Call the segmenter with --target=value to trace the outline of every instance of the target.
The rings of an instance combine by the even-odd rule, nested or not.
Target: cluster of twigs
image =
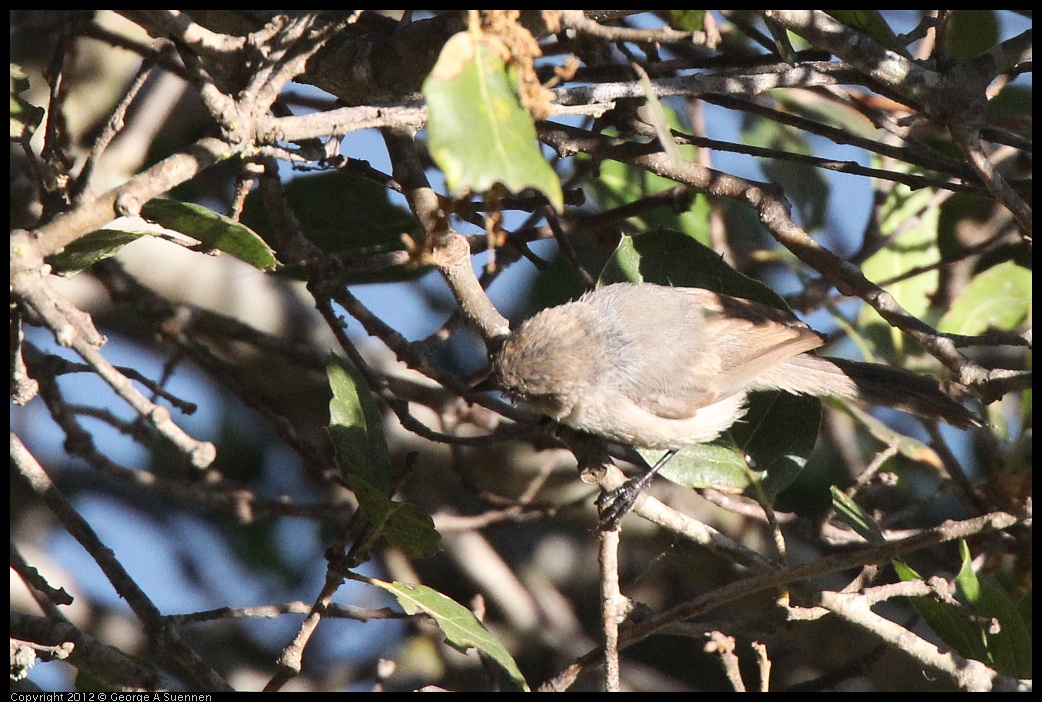
[[[454,456],[521,438],[545,446],[526,413],[482,392],[438,360],[434,350],[466,324],[488,342],[508,332],[509,324],[484,291],[494,279],[521,258],[539,262],[528,245],[552,237],[582,278],[572,241],[620,227],[628,217],[705,195],[713,205],[747,207],[772,238],[819,280],[804,292],[806,307],[819,306],[830,288],[862,300],[941,363],[953,379],[990,403],[1031,385],[1024,372],[987,367],[963,350],[1026,344],[1019,335],[954,336],[936,331],[858,269],[873,247],[842,258],[798,226],[782,189],[711,168],[708,159],[677,162],[628,106],[644,100],[648,83],[656,95],[706,103],[785,124],[796,131],[877,155],[883,166],[873,167],[673,132],[676,144],[791,162],[917,188],[980,195],[1003,213],[993,235],[962,255],[977,256],[1032,237],[1028,184],[1004,164],[1031,150],[1027,138],[987,121],[992,94],[1030,66],[1031,31],[1001,42],[971,61],[947,62],[940,43],[949,16],[930,14],[902,40],[919,43],[920,60],[873,40],[819,11],[764,11],[762,18],[804,39],[811,49],[787,56],[741,12],[712,16],[699,31],[629,26],[620,21],[634,12],[527,11],[514,18],[539,40],[546,58],[531,65],[554,93],[548,116],[537,125],[539,139],[565,162],[575,154],[626,164],[677,183],[675,189],[594,213],[579,207],[557,216],[537,197],[499,198],[498,208],[523,211],[528,221],[502,236],[493,265],[475,275],[472,258],[494,242],[491,234],[461,234],[467,221],[486,227],[480,202],[457,203],[452,208],[429,181],[422,135],[427,112],[417,93],[447,37],[467,27],[460,13],[395,20],[369,12],[266,12],[121,11],[152,40],[115,31],[86,14],[67,12],[48,72],[49,99],[41,136],[22,135],[18,158],[35,182],[35,215],[11,236],[11,392],[19,406],[40,398],[64,439],[64,451],[126,488],[250,524],[260,519],[305,518],[344,528],[328,566],[327,586],[314,601],[173,616],[157,607],[67,498],[37,451],[12,428],[12,468],[87,552],[134,613],[158,671],[98,641],[62,614],[62,597],[12,543],[12,565],[29,587],[44,616],[13,615],[11,637],[41,660],[64,659],[108,684],[125,688],[231,690],[227,677],[185,637],[184,629],[196,622],[306,612],[308,620],[282,654],[266,689],[279,689],[299,674],[310,635],[325,616],[368,620],[401,614],[332,604],[332,598],[355,564],[341,558],[357,523],[350,495],[314,501],[267,497],[214,473],[214,438],[193,436],[171,412],[191,412],[192,404],[167,392],[164,381],[112,363],[96,319],[55,285],[46,260],[118,217],[137,215],[145,203],[230,162],[238,173],[226,214],[237,219],[251,190],[262,199],[279,261],[300,263],[321,319],[397,422],[421,439],[450,446]],[[812,539],[818,554],[801,564],[787,562],[783,544],[772,557],[650,496],[639,501],[634,512],[673,536],[723,557],[742,574],[717,589],[666,606],[619,630],[629,600],[621,593],[618,532],[601,535],[602,643],[581,637],[585,652],[529,630],[521,639],[569,661],[544,678],[544,689],[567,690],[580,673],[605,665],[607,689],[621,688],[619,651],[659,633],[704,638],[720,658],[732,686],[744,690],[733,631],[755,631],[760,618],[701,628],[691,623],[716,608],[756,593],[775,593],[778,607],[769,628],[835,616],[964,689],[1017,689],[1022,683],[873,612],[870,606],[891,598],[925,597],[951,601],[945,582],[875,583],[873,569],[903,555],[950,541],[984,537],[1025,527],[1020,500],[979,491],[937,431],[931,436],[941,472],[955,481],[965,519],[890,537],[885,545],[833,552],[839,531],[825,525]],[[411,343],[331,277],[325,256],[308,238],[286,195],[278,164],[343,170],[378,181],[403,197],[420,228],[405,251],[356,254],[342,264],[354,271],[433,268],[442,275],[460,307],[430,339]],[[115,303],[133,309],[172,366],[189,361],[259,418],[298,458],[312,479],[339,490],[329,447],[260,398],[223,346],[236,343],[309,376],[323,373],[325,353],[193,303],[171,301],[110,258],[89,271]],[[482,530],[496,524],[530,524],[589,503],[585,495],[558,503],[538,496],[546,470],[518,498],[469,517],[434,502],[436,524],[456,565],[502,610],[526,610],[505,621],[548,620],[551,610],[492,549]],[[212,122],[211,132],[110,188],[100,184],[105,154],[138,125],[131,114],[158,74],[174,74],[189,84]],[[86,39],[140,56],[140,68],[86,150],[73,154],[63,117],[63,59]],[[150,450],[173,450],[197,479],[154,474],[122,465],[93,438],[83,419],[102,420]],[[801,91],[861,114],[881,136],[867,139],[761,100],[768,91]],[[58,379],[73,373],[95,374],[135,412],[133,422],[67,401]],[[340,139],[360,130],[379,130],[393,166],[389,175],[340,156]],[[341,309],[405,365],[431,383],[376,368],[344,332]],[[565,439],[603,491],[619,486],[622,473],[580,440]],[[303,114],[292,114],[291,81],[311,84],[339,100]],[[22,325],[41,327],[80,358],[72,363],[25,338]],[[745,515],[782,543],[788,514]],[[772,666],[770,652],[759,642],[755,653],[763,690]],[[463,548],[483,548],[484,567],[467,569]],[[731,238],[716,229],[720,252],[734,262]],[[709,494],[721,507],[743,513],[731,497]],[[953,147],[944,152],[919,136],[927,132]],[[859,573],[837,587],[832,575],[853,569]],[[638,81],[630,63],[641,63],[649,82]],[[568,186],[578,187],[584,169],[577,167]]]

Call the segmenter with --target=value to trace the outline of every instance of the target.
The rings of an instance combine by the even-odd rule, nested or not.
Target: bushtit
[[[577,301],[541,311],[513,332],[494,356],[493,365],[501,388],[533,409],[575,429],[640,448],[671,449],[712,441],[744,415],[747,392],[779,389],[789,393],[840,398],[890,406],[923,417],[940,419],[961,428],[981,424],[973,414],[945,393],[937,379],[881,365],[821,357],[806,353],[824,344],[817,333],[789,313],[770,306],[701,289],[667,287],[646,283],[619,283],[588,293]]]

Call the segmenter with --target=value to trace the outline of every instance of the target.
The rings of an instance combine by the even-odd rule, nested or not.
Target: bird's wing
[[[672,288],[668,313],[664,314],[649,301],[645,331],[628,349],[629,356],[625,359],[627,396],[644,409],[663,418],[680,419],[692,416],[700,409],[748,389],[761,374],[795,356],[820,346],[823,342],[818,334],[787,312],[762,304],[694,288]],[[674,294],[683,291],[683,299]]]

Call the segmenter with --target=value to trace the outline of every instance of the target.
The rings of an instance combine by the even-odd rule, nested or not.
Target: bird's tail
[[[980,418],[954,398],[967,395],[961,386],[943,383],[929,376],[878,364],[800,354],[776,366],[762,381],[762,386],[784,390],[791,393],[833,397],[887,406],[925,418],[937,418],[959,428],[984,425]]]

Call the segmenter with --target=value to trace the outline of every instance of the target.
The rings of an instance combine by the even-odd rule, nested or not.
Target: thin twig
[[[194,651],[182,642],[176,631],[163,623],[160,612],[145,593],[136,583],[112,552],[98,537],[94,531],[72,506],[12,430],[10,434],[10,455],[18,473],[63,524],[66,529],[91,555],[121,598],[125,600],[141,621],[155,648],[168,653],[186,675],[204,690],[220,690],[231,691],[231,687]]]

